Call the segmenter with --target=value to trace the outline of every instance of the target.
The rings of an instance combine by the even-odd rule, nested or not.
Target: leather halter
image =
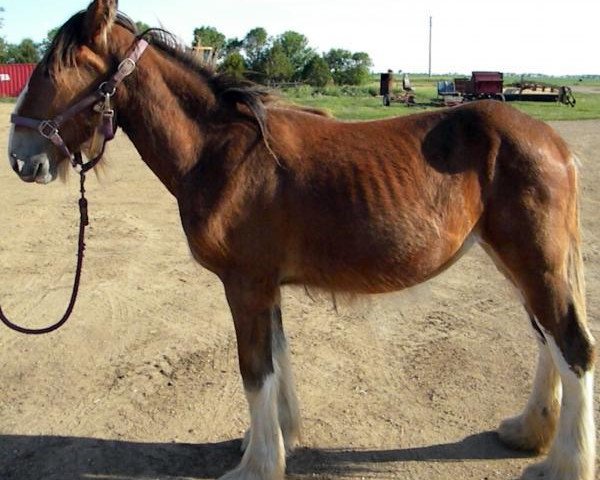
[[[110,107],[110,98],[114,95],[119,84],[134,71],[137,62],[148,45],[144,39],[139,39],[119,66],[116,73],[107,81],[102,83],[96,91],[70,107],[62,114],[50,120],[39,120],[15,115],[11,115],[11,122],[16,125],[37,130],[42,136],[50,141],[63,153],[68,156],[73,167],[80,173],[80,191],[81,195],[79,202],[80,218],[76,272],[70,300],[65,313],[59,321],[45,328],[26,328],[16,324],[6,317],[0,307],[0,321],[13,330],[24,334],[39,335],[52,332],[63,326],[71,315],[75,305],[79,289],[83,264],[85,245],[85,228],[89,224],[87,202],[84,185],[86,172],[95,166],[102,157],[107,142],[114,138],[115,131],[114,124],[114,112]],[[84,110],[96,104],[103,98],[104,102],[98,111],[102,114],[102,123],[98,128],[102,130],[104,137],[104,142],[100,154],[84,165],[81,152],[77,150],[72,155],[59,133],[59,129],[62,124]]]
[[[148,45],[147,41],[140,38],[129,52],[127,56],[119,65],[116,71],[110,79],[100,84],[97,90],[71,106],[67,110],[51,119],[41,120],[24,117],[12,114],[11,121],[14,125],[37,130],[39,134],[54,144],[65,156],[69,158],[72,165],[78,172],[86,172],[94,167],[102,158],[107,142],[114,138],[116,129],[114,122],[114,111],[111,107],[110,100],[123,80],[135,70],[137,63]],[[59,132],[62,125],[79,113],[97,104],[101,99],[105,102],[100,105],[98,110],[102,117],[99,128],[104,138],[102,148],[99,154],[84,165],[81,154],[79,150],[72,154]]]

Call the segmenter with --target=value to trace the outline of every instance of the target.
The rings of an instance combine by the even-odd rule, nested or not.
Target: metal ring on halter
[[[59,130],[59,126],[55,122],[51,120],[44,120],[38,125],[38,130],[41,135],[47,139],[52,139],[56,135],[57,135]]]
[[[102,95],[112,97],[116,92],[116,87],[117,86],[113,85],[110,91],[104,91],[105,87],[110,86],[109,82],[102,82],[98,88],[98,90]]]

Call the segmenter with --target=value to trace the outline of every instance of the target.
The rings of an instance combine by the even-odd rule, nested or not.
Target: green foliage
[[[238,76],[243,72],[250,79],[269,84],[292,82],[299,83],[305,82],[315,87],[324,87],[333,81],[339,85],[364,85],[369,81],[372,62],[368,54],[364,52],[353,53],[342,49],[333,49],[325,55],[319,56],[314,49],[310,47],[307,37],[296,31],[287,31],[275,37],[270,37],[264,28],[256,27],[250,30],[243,39],[234,38],[228,39],[214,27],[204,26],[194,30],[193,47],[200,45],[215,49],[216,58],[220,61],[219,69]]]
[[[239,51],[233,51],[227,55],[219,67],[219,71],[227,74],[231,76],[239,79],[243,78],[246,70],[246,66],[244,58]]]
[[[226,57],[231,54],[235,52],[240,53],[243,47],[243,40],[241,40],[237,38],[233,38],[231,39],[227,39],[225,46],[225,55]]]
[[[364,52],[359,52],[353,53],[344,49],[332,49],[323,56],[329,66],[335,83],[339,85],[361,85],[368,82],[370,78],[369,67],[373,64],[368,54]]]
[[[0,36],[0,63],[6,63],[7,49],[7,45],[3,37]],[[0,30],[3,26],[3,24],[4,20],[2,16],[0,16]],[[0,14],[4,12],[4,8],[0,6]]]
[[[0,37],[0,63],[8,63],[8,45],[5,41],[3,37]]]
[[[259,65],[263,60],[267,50],[268,50],[268,35],[266,30],[261,27],[256,27],[248,32],[243,41],[243,47],[245,51],[248,66],[250,69],[258,71]]]
[[[202,26],[202,27],[194,29],[194,38],[192,46],[195,47],[200,45],[206,47],[212,47],[218,59],[224,54],[226,42],[226,36],[213,27],[207,26]]]
[[[302,73],[302,77],[309,85],[317,87],[324,87],[333,81],[332,76],[327,63],[323,58],[315,54],[308,62],[304,68]]]
[[[37,45],[30,39],[24,39],[19,45],[9,44],[7,50],[7,63],[36,63],[40,60],[40,56]]]
[[[281,44],[274,44],[272,48],[268,51],[264,60],[260,65],[259,69],[265,76],[268,83],[273,83],[286,82],[291,80],[294,73],[294,66],[283,48]]]
[[[151,28],[149,25],[145,23],[140,21],[136,21],[135,24],[138,33],[142,33],[150,29]]]
[[[53,29],[48,32],[46,37],[41,43],[39,46],[39,51],[41,56],[45,55],[45,54],[50,47],[54,38],[58,32],[59,28],[58,27]]]
[[[302,73],[310,59],[315,55],[314,50],[308,47],[308,39],[303,35],[297,32],[291,31],[286,31],[274,40],[272,49],[280,49],[287,58],[293,69],[293,72],[290,78],[295,81],[302,79]]]
[[[332,74],[334,80],[336,84],[341,84],[343,79],[343,72],[347,69],[349,64],[351,60],[352,54],[349,50],[341,49],[332,49],[324,55],[324,59],[328,65]]]

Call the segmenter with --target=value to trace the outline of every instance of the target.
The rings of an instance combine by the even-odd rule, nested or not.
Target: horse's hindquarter
[[[441,271],[456,255],[479,219],[483,208],[482,193],[489,175],[493,141],[484,126],[474,127],[457,124],[447,112],[366,123],[343,123],[302,114],[296,123],[285,127],[281,137],[290,139],[289,153],[280,177],[281,206],[286,225],[286,263],[283,274],[286,282],[307,284],[330,289],[357,292],[380,292],[400,289],[423,281]],[[477,137],[468,138],[472,128],[478,128]]]

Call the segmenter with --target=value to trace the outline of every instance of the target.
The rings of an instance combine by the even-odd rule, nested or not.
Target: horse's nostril
[[[10,164],[11,164],[13,170],[17,173],[19,173],[20,169],[20,163],[22,164],[23,162],[19,160],[18,156],[14,153],[12,153],[10,154],[11,160]]]

